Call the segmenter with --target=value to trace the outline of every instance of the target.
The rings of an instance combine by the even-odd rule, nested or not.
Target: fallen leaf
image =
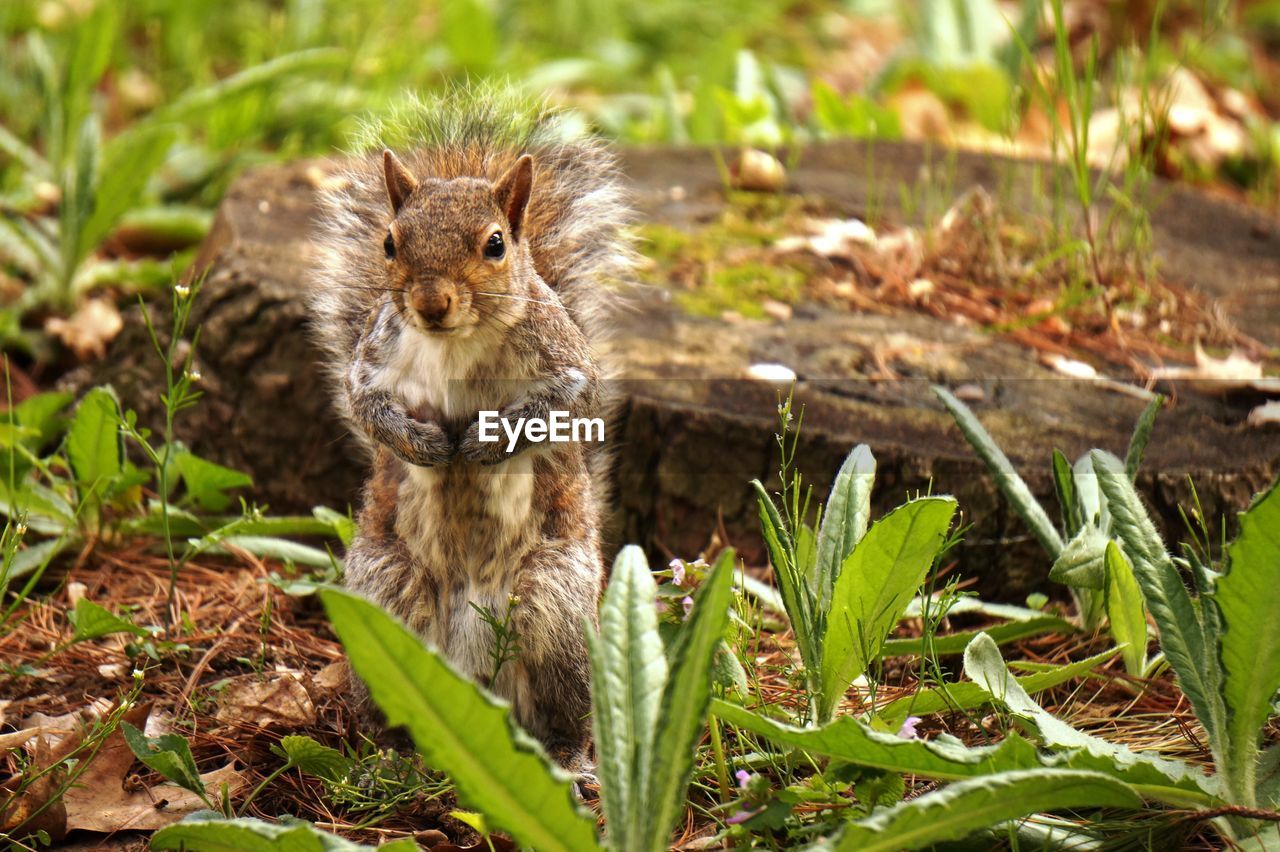
[[[215,718],[223,724],[258,728],[281,727],[292,729],[306,727],[316,722],[316,711],[312,699],[300,681],[301,673],[293,671],[267,673],[263,676],[249,675],[233,679],[220,691],[218,708]]]
[[[81,360],[103,358],[107,346],[123,328],[123,320],[114,302],[104,298],[94,298],[88,300],[75,311],[69,319],[50,317],[45,324],[45,331],[56,337]]]
[[[780,364],[761,363],[749,366],[745,372],[746,378],[767,383],[786,385],[795,381],[797,377],[795,372],[790,368]]]
[[[1280,377],[1264,376],[1261,363],[1252,360],[1242,353],[1234,351],[1224,359],[1218,359],[1208,355],[1198,345],[1195,352],[1196,364],[1191,367],[1162,367],[1151,370],[1151,378],[1161,381],[1186,383],[1192,389],[1205,394],[1226,395],[1243,392],[1280,395]]]
[[[1256,407],[1249,414],[1246,421],[1249,426],[1258,427],[1269,425],[1280,425],[1280,401],[1272,400]]]
[[[8,802],[0,814],[0,836],[20,837],[40,831],[46,832],[55,843],[60,841],[68,831],[65,786],[69,767],[59,765],[83,744],[91,729],[92,722],[110,710],[111,706],[98,699],[82,710],[56,717],[38,713],[27,718],[25,732],[32,732],[22,741],[31,758],[25,772],[11,777],[0,784],[0,792]],[[144,719],[147,706],[141,705],[130,710],[125,715],[141,713]]]

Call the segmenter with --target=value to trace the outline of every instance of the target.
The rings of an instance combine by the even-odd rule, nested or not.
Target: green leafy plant
[[[1222,573],[1202,563],[1187,549],[1188,558],[1175,558],[1167,552],[1119,459],[1096,450],[1091,459],[1117,532],[1132,557],[1135,576],[1157,626],[1164,655],[1206,733],[1216,772],[1210,776],[1181,763],[1147,756],[1079,732],[1042,710],[1012,680],[993,643],[975,641],[966,652],[966,672],[1016,715],[1034,724],[1050,748],[1082,748],[1112,761],[1113,769],[1142,765],[1154,766],[1171,782],[1192,778],[1207,796],[1197,797],[1192,806],[1219,810],[1223,816],[1216,824],[1228,840],[1253,839],[1264,845],[1280,842],[1275,823],[1258,823],[1253,818],[1275,818],[1280,796],[1275,779],[1276,745],[1265,753],[1261,750],[1262,731],[1277,710],[1273,702],[1280,685],[1280,634],[1270,617],[1280,599],[1280,481],[1259,497],[1240,519],[1240,534],[1226,551]],[[1190,572],[1197,593],[1193,596],[1182,579],[1180,568]],[[1167,801],[1177,798],[1148,787],[1143,795]]]
[[[589,636],[593,670],[593,705],[602,806],[607,822],[607,846],[619,850],[665,850],[669,845],[671,832],[682,806],[710,696],[712,661],[724,634],[732,591],[733,551],[723,553],[699,592],[689,618],[668,649],[664,649],[654,605],[658,590],[641,549],[631,546],[623,549],[615,562],[602,608],[599,636]]]
[[[808,717],[812,724],[829,722],[849,685],[880,655],[889,632],[903,615],[944,545],[957,505],[950,497],[928,497],[909,501],[870,525],[870,497],[875,475],[875,459],[865,444],[854,448],[836,476],[825,510],[819,509],[817,533],[807,524],[808,494],[803,495],[800,477],[792,471],[799,425],[791,429],[791,399],[780,406],[781,491],[777,502],[760,481],[753,481],[764,537],[781,596],[801,653],[809,702]]]
[[[604,849],[665,849],[685,797],[711,693],[712,659],[724,636],[732,592],[733,553],[724,552],[701,586],[688,619],[667,648],[659,635],[655,604],[656,588],[642,551],[629,546],[618,556],[602,609],[599,636],[587,626],[594,673],[594,709],[602,805],[608,821]],[[570,778],[550,762],[538,744],[512,721],[508,707],[459,674],[444,660],[376,606],[335,588],[321,591],[323,603],[357,673],[364,679],[390,724],[405,726],[428,763],[449,773],[461,800],[478,809],[483,825],[509,832],[518,842],[540,849],[601,849],[592,820],[575,800]],[[269,848],[288,832],[314,833],[308,826],[271,824],[255,820],[212,820],[202,816],[156,834],[154,848],[216,849],[244,842],[243,848]],[[334,781],[352,770],[351,759],[304,736],[285,737],[278,752],[287,759],[259,788],[294,767]],[[324,836],[318,848],[346,849],[338,839]]]
[[[970,409],[946,389],[935,386],[934,392],[955,420],[961,432],[988,469],[1002,493],[1053,561],[1049,578],[1067,585],[1071,590],[1082,624],[1087,631],[1097,629],[1105,612],[1113,636],[1121,645],[1127,672],[1140,677],[1148,672],[1147,648],[1148,638],[1144,602],[1124,547],[1116,545],[1125,543],[1106,507],[1093,466],[1093,457],[1087,453],[1072,466],[1060,451],[1053,451],[1052,471],[1062,519],[1062,533]],[[1163,400],[1159,395],[1152,400],[1137,421],[1126,456],[1125,469],[1131,479],[1135,477]]]
[[[199,215],[199,226],[192,232],[193,211],[183,206],[157,206],[153,179],[170,154],[183,126],[208,119],[216,108],[297,71],[330,65],[336,57],[330,51],[313,51],[282,57],[189,93],[137,120],[104,140],[102,111],[95,94],[122,40],[120,7],[114,3],[99,3],[69,29],[65,45],[51,46],[40,33],[29,33],[25,47],[38,79],[41,122],[37,134],[43,150],[0,127],[0,154],[21,164],[28,184],[42,182],[55,188],[56,204],[51,214],[22,199],[5,199],[20,215],[0,216],[0,259],[18,269],[31,283],[18,304],[19,314],[44,304],[62,312],[70,309],[79,295],[102,281],[159,284],[168,279],[169,271],[164,265],[95,259],[94,253],[126,215],[151,199],[146,217],[135,217],[132,226],[160,232],[169,240],[182,233],[198,242],[210,218]]]

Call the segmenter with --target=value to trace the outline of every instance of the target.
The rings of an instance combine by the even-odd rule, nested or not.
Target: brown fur
[[[600,448],[576,443],[521,443],[508,456],[505,437],[496,444],[478,441],[477,413],[492,408],[506,417],[545,417],[552,410],[568,410],[572,417],[601,416],[607,409],[597,348],[604,331],[605,279],[626,273],[631,256],[620,230],[627,216],[608,155],[594,143],[525,149],[477,135],[466,144],[357,162],[349,189],[327,197],[315,301],[318,339],[330,354],[341,411],[373,451],[373,468],[359,516],[360,532],[346,557],[346,584],[392,611],[468,676],[488,682],[493,635],[470,604],[504,614],[512,595],[519,599],[512,616],[521,651],[488,686],[513,704],[516,718],[565,766],[580,771],[586,764],[590,734],[589,669],[583,629],[597,623],[596,604],[603,576],[598,529],[602,500]],[[506,248],[501,258],[485,254],[496,233]]]

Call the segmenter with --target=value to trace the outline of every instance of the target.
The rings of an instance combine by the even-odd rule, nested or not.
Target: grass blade
[[[663,696],[650,783],[651,825],[648,848],[657,852],[668,849],[671,829],[682,810],[709,702],[713,658],[722,640],[728,619],[735,555],[732,550],[725,550],[696,596],[691,616],[682,628],[671,649],[671,669],[669,681]]]
[[[932,389],[955,420],[965,438],[987,467],[999,488],[1016,512],[1022,517],[1051,558],[1057,558],[1064,546],[1060,535],[1042,507],[1010,462],[966,405],[944,388],[936,386]]]
[[[1130,440],[1125,460],[1125,470],[1131,480],[1135,480],[1146,448],[1150,439],[1156,419],[1165,401],[1165,397],[1157,394],[1146,407],[1139,417]]]

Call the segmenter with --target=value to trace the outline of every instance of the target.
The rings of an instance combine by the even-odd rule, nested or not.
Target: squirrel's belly
[[[527,453],[490,469],[476,465],[454,465],[444,469],[413,468],[401,484],[395,529],[421,569],[483,583],[501,583],[507,573],[514,571],[537,541],[539,522],[534,516],[535,478],[532,455]]]

